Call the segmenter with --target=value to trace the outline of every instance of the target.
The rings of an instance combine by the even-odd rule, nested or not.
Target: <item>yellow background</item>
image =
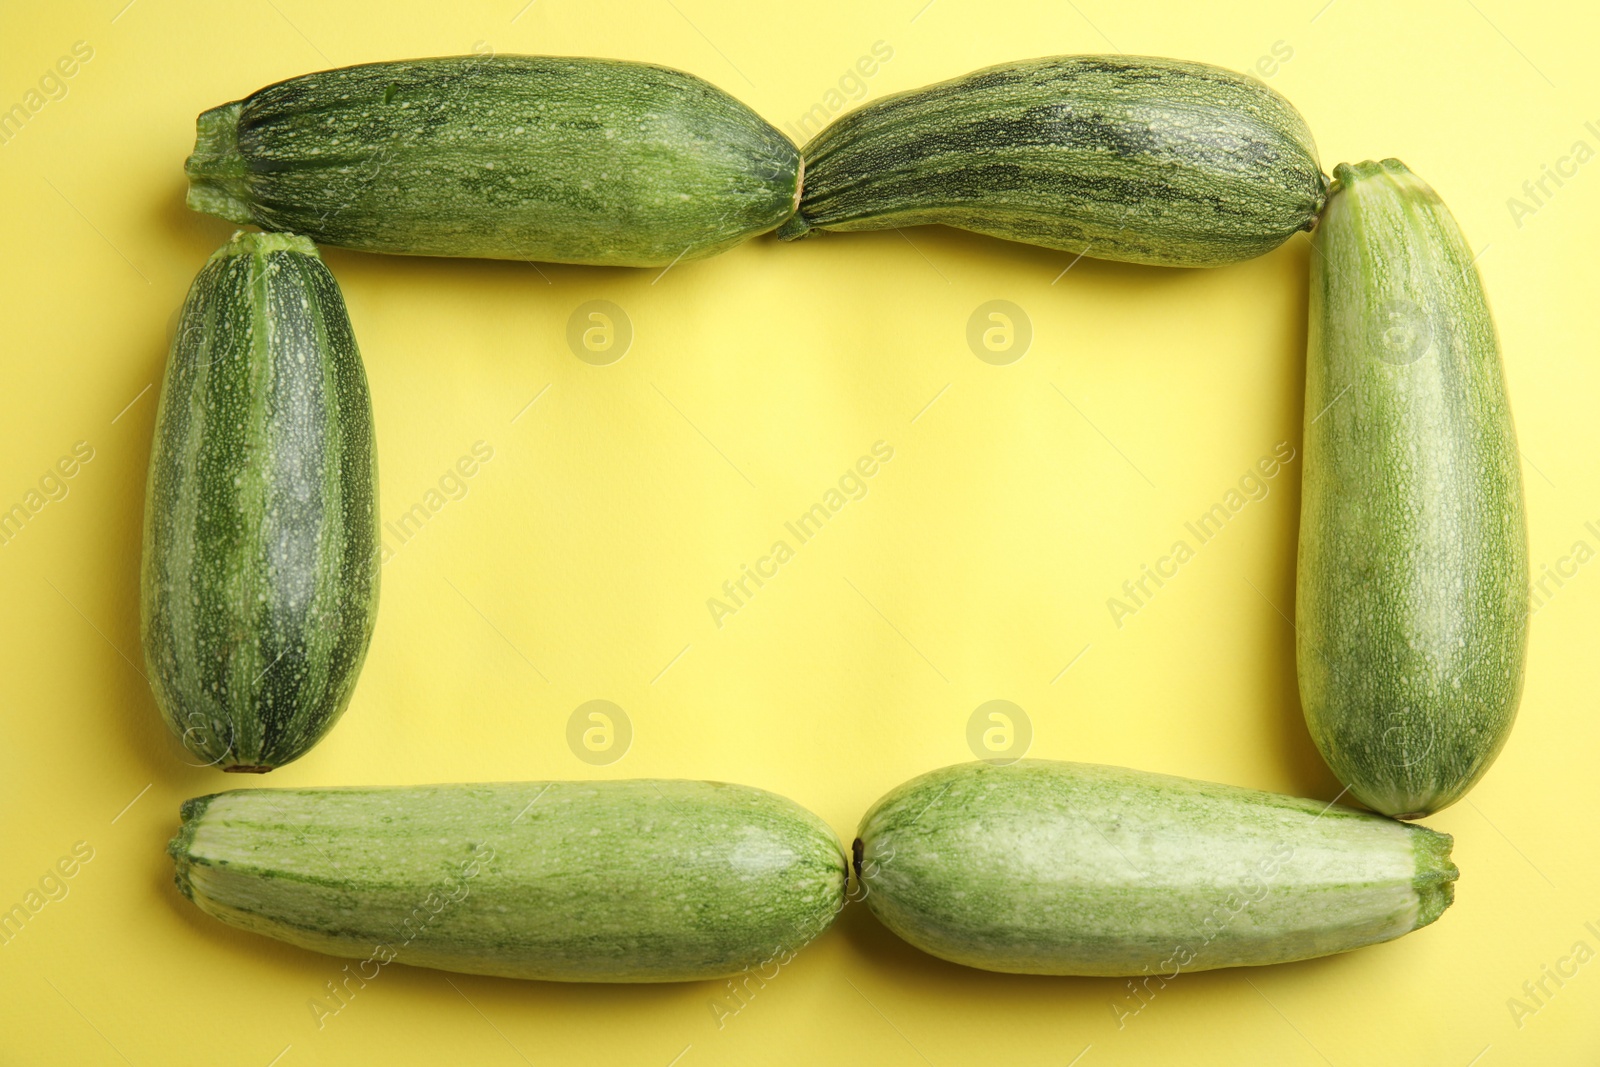
[[[1120,980],[1023,978],[968,971],[910,950],[857,906],[719,1029],[710,1005],[722,986],[566,987],[389,968],[319,1030],[309,1006],[341,963],[220,926],[177,896],[163,850],[182,798],[231,787],[634,776],[708,777],[762,785],[816,810],[847,840],[870,802],[911,775],[968,758],[967,719],[986,700],[1013,700],[1032,721],[1032,755],[1112,763],[1330,799],[1339,791],[1302,728],[1291,629],[1299,460],[1119,629],[1105,604],[1280,441],[1299,444],[1308,239],[1222,271],[1165,271],[1082,260],[941,230],[754,241],[720,257],[659,272],[387,258],[329,249],[363,350],[375,405],[384,520],[395,522],[480,440],[494,458],[385,565],[377,633],[349,714],[317,750],[262,782],[191,767],[162,724],[140,671],[137,582],[144,481],[166,341],[192,275],[232,227],[185,210],[182,168],[198,111],[285,77],[333,65],[489,49],[647,59],[704,75],[783,127],[810,109],[880,40],[894,51],[865,87],[875,97],[1018,57],[1115,49],[1250,68],[1280,41],[1294,53],[1269,79],[1307,116],[1329,172],[1338,161],[1398,155],[1442,192],[1474,245],[1498,320],[1523,451],[1534,571],[1600,539],[1595,340],[1600,163],[1588,163],[1519,226],[1506,202],[1583,140],[1600,149],[1592,7],[1497,0],[1126,5],[954,0],[749,6],[717,0],[341,5],[292,0],[7,5],[0,17],[0,108],[11,106],[81,39],[94,55],[0,152],[1,508],[20,501],[79,440],[95,455],[0,553],[1,908],[20,901],[77,841],[94,856],[0,953],[0,1059],[9,1064],[681,1063],[971,1063],[1580,1064],[1600,1051],[1600,963],[1589,963],[1518,1025],[1506,1003],[1600,928],[1595,832],[1600,565],[1584,565],[1535,615],[1522,716],[1500,761],[1469,799],[1427,821],[1457,837],[1458,903],[1434,926],[1397,942],[1330,959],[1264,969],[1183,975],[1119,1030]],[[895,458],[739,612],[716,627],[705,603],[881,439]],[[572,309],[597,298],[623,307],[635,333],[624,359],[606,367],[580,362],[564,340]],[[580,762],[565,742],[570,713],[595,698],[623,707],[635,732],[630,751],[608,767]],[[1017,303],[1032,322],[1032,347],[1010,366],[981,362],[965,341],[971,312],[994,298]]]

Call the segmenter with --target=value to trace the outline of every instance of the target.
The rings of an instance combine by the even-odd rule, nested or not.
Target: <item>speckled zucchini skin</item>
[[[589,58],[479,55],[360,65],[294,77],[200,115],[195,153],[188,159],[189,207],[241,222],[304,234],[322,243],[388,253],[655,267],[711,255],[777,226],[792,213],[798,194],[798,152],[788,139],[736,99],[693,75],[646,64]]]
[[[349,702],[374,626],[380,584],[373,418],[364,371],[340,291],[308,240],[288,235],[239,233],[208,260],[190,289],[163,379],[147,485],[143,538],[141,620],[147,676],[164,719],[199,761],[226,770],[266,771],[303,755],[332,727]]]
[[[1398,937],[1435,920],[1451,904],[1457,869],[1449,860],[1451,837],[1356,810],[1264,792],[1106,766],[1025,759],[1008,767],[969,762],[925,774],[889,792],[863,819],[856,844],[857,867],[869,907],[888,928],[925,952],[965,965],[994,971],[1065,975],[1174,975],[1180,971],[1285,962],[1330,954]]]
[[[1100,258],[1172,266],[1217,266],[1261,255],[1310,225],[1323,204],[1325,185],[1311,133],[1291,103],[1256,79],[1205,64],[1144,57],[1064,56],[1009,63],[867,104],[829,126],[804,148],[805,184],[799,212],[779,233],[790,240],[812,229],[861,230],[935,223]]]
[[[169,845],[180,890],[202,910],[225,923],[328,954],[506,977],[589,982],[671,982],[730,976],[752,966],[778,966],[829,926],[844,902],[847,864],[839,841],[827,824],[787,799],[752,787],[711,782],[643,779],[600,782],[544,782],[375,788],[233,791],[186,802],[182,827]]]
[[[1511,730],[1522,688],[1529,586],[1520,462],[1494,327],[1471,249],[1439,196],[1397,160],[1338,166],[1328,206],[1313,240],[1297,603],[1298,669],[1302,704],[1312,737],[1332,770],[1361,802],[1402,819],[1428,814],[1458,800],[1486,772]]]

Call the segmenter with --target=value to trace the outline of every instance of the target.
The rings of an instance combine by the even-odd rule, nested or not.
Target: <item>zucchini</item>
[[[373,419],[364,371],[339,288],[308,239],[283,234],[239,233],[209,258],[190,289],[166,365],[150,461],[143,530],[141,632],[148,678],[164,720],[197,758],[228,771],[266,771],[303,755],[329,730],[348,704],[373,630],[379,586],[379,547]]]
[[[844,902],[847,865],[838,837],[819,818],[783,797],[754,788],[711,781],[635,780],[284,790],[238,790],[190,800],[182,806],[183,825],[169,845],[179,889],[203,911],[229,925],[336,956],[506,977],[588,982],[666,982],[725,977],[759,964],[783,962],[828,927]]]
[[[891,931],[931,955],[984,970],[1037,974],[1175,976],[1176,972],[1300,960],[1388,940],[1433,922],[1451,903],[1457,869],[1449,860],[1451,837],[1351,809],[1252,790],[1118,768],[1043,760],[1024,760],[1004,767],[980,761],[936,770],[893,789],[864,817],[855,846],[856,867],[870,909]]]
[[[1107,259],[1171,266],[1217,266],[1261,255],[1311,226],[1323,203],[1326,188],[1311,133],[1290,102],[1254,78],[1205,64],[1145,57],[1063,56],[1009,63],[866,104],[826,128],[803,149],[805,186],[798,213],[779,233],[792,240],[813,229],[860,230],[938,223],[1002,238]]]
[[[1304,464],[1297,586],[1297,658],[1301,701],[1311,735],[1333,772],[1369,807],[1403,819],[1429,814],[1459,799],[1484,774],[1507,739],[1520,700],[1526,644],[1529,581],[1520,463],[1495,331],[1471,250],[1440,197],[1396,159],[1336,167],[1333,191],[1316,233],[1311,268]]]
[[[189,207],[241,223],[305,234],[322,243],[388,253],[656,267],[711,255],[778,226],[792,213],[798,196],[799,156],[791,141],[740,102],[694,75],[642,63],[586,58],[476,55],[359,65],[295,77],[199,115],[195,150],[187,162]]]

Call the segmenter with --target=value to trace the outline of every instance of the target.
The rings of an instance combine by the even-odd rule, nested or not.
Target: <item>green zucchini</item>
[[[952,766],[920,776],[891,791],[864,816],[855,845],[856,869],[870,909],[891,931],[931,955],[985,970],[1038,974],[1175,976],[1176,972],[1299,960],[1393,939],[1433,921],[1451,904],[1457,869],[1449,860],[1451,837],[1352,809],[1246,789],[1112,767],[1025,759],[1005,767],[983,762]]]
[[[792,213],[798,196],[799,158],[793,143],[743,104],[696,76],[658,66],[602,59],[500,55],[476,55],[352,66],[295,77],[200,114],[195,150],[187,161],[189,207],[234,221],[304,234],[322,243],[388,253],[655,267],[711,255],[778,226]]]
[[[1063,56],[1009,63],[869,103],[827,127],[803,149],[805,186],[798,212],[779,232],[791,240],[814,229],[863,230],[936,223],[1098,258],[1174,266],[1217,266],[1261,255],[1311,226],[1323,203],[1326,188],[1312,135],[1290,102],[1254,78],[1201,63],[1143,57]]]
[[[365,374],[339,288],[308,239],[282,234],[239,233],[209,258],[190,289],[166,366],[149,466],[143,535],[141,627],[147,675],[162,715],[189,750],[206,764],[232,771],[266,771],[303,755],[329,730],[347,706],[373,631],[379,586],[379,549],[373,421]]]
[[[1397,160],[1338,166],[1326,211],[1313,239],[1297,601],[1298,673],[1302,705],[1311,734],[1333,772],[1368,806],[1403,819],[1427,815],[1459,799],[1486,771],[1508,737],[1520,698],[1525,657],[1529,583],[1520,462],[1493,322],[1469,245],[1438,195]]]
[[[847,862],[837,836],[819,818],[785,798],[751,787],[712,782],[643,779],[596,782],[541,782],[406,787],[234,791],[190,800],[182,806],[183,825],[169,845],[180,890],[204,912],[230,925],[327,954],[362,959],[366,969],[392,962],[505,977],[588,982],[670,982],[725,977],[757,965],[782,963],[829,926],[844,902]]]

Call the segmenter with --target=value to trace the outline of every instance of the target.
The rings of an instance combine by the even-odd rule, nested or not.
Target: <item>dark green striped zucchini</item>
[[[266,771],[305,754],[331,727],[347,706],[372,632],[377,607],[379,568],[373,419],[364,371],[339,288],[308,239],[290,235],[239,233],[208,260],[190,289],[167,363],[151,455],[144,520],[141,623],[148,678],[165,721],[194,755],[227,771]]]
[[[1520,461],[1493,322],[1469,245],[1438,195],[1398,161],[1338,166],[1327,209],[1313,239],[1297,602],[1298,672],[1303,709],[1312,736],[1332,770],[1357,798],[1379,811],[1406,819],[1431,813],[1459,799],[1486,772],[1511,730],[1522,688],[1529,589]]]
[[[847,863],[836,835],[819,818],[785,798],[755,788],[711,782],[647,779],[600,782],[546,782],[377,788],[234,791],[190,800],[182,806],[183,825],[170,844],[179,889],[202,910],[227,924],[317,951],[361,960],[363,978],[390,961],[476,974],[583,982],[663,982],[725,977],[755,966],[779,966],[829,926],[844,902]]]
[[[189,207],[235,221],[304,234],[319,242],[377,252],[656,267],[711,255],[777,226],[792,214],[798,195],[798,152],[786,137],[729,95],[693,75],[646,64],[589,58],[477,55],[353,66],[295,77],[201,114],[194,154],[188,159]]]
[[[1260,256],[1311,224],[1323,205],[1325,186],[1312,135],[1290,102],[1257,80],[1206,64],[1144,57],[1066,56],[1009,63],[867,104],[827,127],[803,149],[805,184],[799,211],[779,232],[789,240],[815,229],[864,230],[936,223],[1098,258],[1174,266],[1214,266]]]
[[[986,970],[1036,974],[1176,976],[1177,972],[1300,960],[1390,940],[1433,922],[1452,902],[1457,869],[1449,860],[1451,837],[1352,809],[1263,792],[1119,768],[1025,759],[1007,766],[970,762],[925,774],[891,791],[863,818],[855,848],[857,870],[869,907],[890,930],[931,955]]]

